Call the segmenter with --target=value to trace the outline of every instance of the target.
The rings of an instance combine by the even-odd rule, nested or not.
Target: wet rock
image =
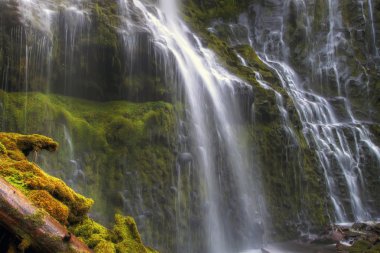
[[[184,165],[192,162],[193,158],[191,153],[185,152],[184,153],[180,153],[178,156],[178,162],[182,165]]]
[[[380,232],[379,228],[380,224],[372,222],[358,222],[351,225],[341,225],[333,226],[333,231],[331,232],[331,236],[334,241],[337,241],[337,248],[338,252],[347,252],[351,253],[358,252],[379,252],[380,236]]]

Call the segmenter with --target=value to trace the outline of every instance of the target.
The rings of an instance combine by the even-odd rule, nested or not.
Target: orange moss
[[[34,205],[45,210],[46,211],[53,217],[62,224],[66,224],[68,223],[69,209],[67,206],[58,201],[53,197],[45,190],[32,190],[28,195],[28,197],[32,202]]]

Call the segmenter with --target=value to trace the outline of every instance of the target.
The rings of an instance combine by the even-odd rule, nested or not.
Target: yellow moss
[[[92,220],[88,218],[83,220],[81,223],[76,225],[71,228],[72,232],[81,239],[91,248],[96,252],[109,252],[132,253],[156,253],[157,251],[145,247],[143,244],[135,222],[133,218],[124,216],[117,214],[115,217],[115,224],[112,230],[108,230]]]
[[[8,151],[6,156],[3,156],[0,162],[0,176],[4,177],[7,181],[28,195],[28,191],[37,190],[46,191],[51,197],[69,208],[68,218],[61,220],[63,219],[62,215],[55,217],[60,217],[61,221],[68,220],[68,222],[73,223],[80,222],[86,215],[93,203],[93,200],[86,198],[81,195],[76,193],[61,180],[50,176],[47,174],[35,164],[28,161],[25,155],[32,151],[39,151],[42,149],[46,149],[49,151],[54,151],[59,145],[50,138],[39,135],[23,135],[11,133],[0,133],[0,140]],[[33,194],[29,196],[36,197]]]
[[[7,152],[7,151],[4,145],[0,142],[0,154],[6,154]]]
[[[79,237],[80,238],[91,248],[96,248],[99,243],[103,240],[110,240],[109,231],[105,228],[99,224],[89,218],[87,218],[83,220],[78,224],[72,227],[71,228],[72,233]]]
[[[67,224],[67,220],[69,215],[69,208],[65,205],[58,201],[54,198],[45,190],[34,190],[29,193],[28,197],[36,207],[42,208],[58,221],[63,224]]]
[[[98,243],[96,247],[94,248],[94,252],[97,253],[115,253],[116,251],[116,249],[113,243],[108,241],[102,240],[102,241]]]
[[[115,225],[113,230],[119,240],[127,239],[131,239],[139,243],[142,243],[142,241],[138,231],[137,226],[133,218],[131,217],[126,217],[116,213],[115,218]]]
[[[116,252],[131,253],[154,253],[155,251],[143,245],[135,222],[133,218],[120,215],[115,215],[115,225],[113,230],[109,230],[87,217],[88,212],[94,201],[75,192],[61,180],[48,175],[35,164],[27,160],[26,156],[29,152],[44,149],[51,151],[55,150],[58,146],[54,141],[46,137],[35,135],[23,135],[8,133],[0,133],[0,141],[9,152],[0,156],[0,176],[19,189],[39,208],[37,212],[27,218],[34,222],[33,223],[36,228],[42,225],[43,219],[45,215],[49,214],[62,224],[67,225],[70,231],[96,252],[112,253]]]
[[[31,135],[18,135],[16,139],[17,139],[17,146],[23,153],[27,155],[28,153],[32,151],[36,152],[42,150],[42,149],[47,150],[50,152],[56,151],[58,147],[58,143],[52,140],[53,139],[40,135],[35,134]]]
[[[117,252],[138,253],[145,253],[147,252],[144,246],[143,246],[141,238],[137,229],[137,225],[132,217],[127,217],[117,214],[115,216],[115,225],[113,229],[115,240],[116,248]]]
[[[18,249],[22,251],[23,252],[30,247],[31,243],[31,240],[29,239],[24,238],[18,246]]]
[[[55,151],[58,147],[58,143],[54,141],[50,138],[40,135],[35,134],[31,135],[24,135],[13,133],[0,133],[0,139],[6,148],[6,149],[11,151],[12,159],[17,160],[21,160],[26,159],[25,155],[26,156],[31,152],[37,152],[43,149],[50,151],[50,152]]]

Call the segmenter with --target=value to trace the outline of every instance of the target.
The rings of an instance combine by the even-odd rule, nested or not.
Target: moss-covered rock
[[[41,222],[46,212],[63,225],[66,225],[72,233],[80,238],[92,249],[96,252],[145,253],[158,252],[146,247],[143,244],[135,222],[133,218],[120,215],[115,215],[115,225],[113,230],[109,230],[94,221],[88,217],[88,213],[93,201],[75,192],[59,179],[48,175],[34,163],[28,161],[21,148],[37,147],[41,149],[55,150],[58,144],[51,139],[40,135],[25,135],[10,133],[0,133],[0,139],[4,144],[6,148],[15,153],[20,154],[15,159],[4,153],[0,155],[0,176],[19,189],[27,196],[35,206],[41,208],[41,210],[29,218],[35,222]],[[23,238],[17,248],[25,250],[30,247],[30,243],[27,243],[29,238]],[[18,146],[18,142],[25,144],[27,139],[28,145],[24,145]],[[4,237],[8,233],[1,230]],[[10,248],[13,248],[13,242],[10,242]]]
[[[34,202],[41,207],[50,205],[44,200],[51,199],[55,199],[64,204],[58,204],[53,201],[51,208],[46,210],[64,224],[68,218],[68,222],[76,222],[81,220],[88,212],[93,203],[91,199],[86,198],[81,195],[76,193],[71,189],[61,180],[50,176],[40,169],[36,164],[29,162],[24,154],[25,148],[29,151],[31,147],[36,151],[39,149],[47,149],[53,152],[58,144],[51,139],[40,135],[31,135],[27,136],[18,134],[6,133],[0,133],[0,139],[7,149],[8,153],[1,156],[0,176],[4,177],[7,181],[22,191]],[[57,205],[53,206],[54,202]]]
[[[0,92],[0,98],[3,102],[3,112],[0,116],[0,123],[4,129],[13,130],[25,133],[38,133],[51,136],[61,144],[58,153],[53,156],[47,153],[30,152],[29,156],[34,159],[49,173],[62,179],[81,193],[92,197],[95,201],[91,214],[104,224],[112,223],[114,213],[119,212],[136,216],[144,240],[169,242],[169,249],[175,243],[171,236],[175,230],[175,224],[164,224],[164,220],[171,220],[175,205],[171,189],[172,183],[172,172],[175,165],[174,145],[176,140],[175,129],[176,122],[173,105],[163,102],[132,103],[125,101],[97,102],[55,95],[46,95],[39,93],[29,93],[27,97],[22,93],[12,93]],[[28,176],[10,169],[6,173],[9,180],[20,188],[28,187],[35,190],[50,190],[58,187],[50,185],[54,181],[36,180],[32,177],[25,181],[24,177]],[[25,157],[23,152],[16,153],[10,148],[9,155]],[[29,107],[24,107],[26,100]],[[160,200],[158,204],[155,200]]]

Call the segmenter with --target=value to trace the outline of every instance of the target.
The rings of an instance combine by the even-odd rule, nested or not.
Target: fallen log
[[[11,185],[0,176],[0,223],[16,236],[22,239],[22,242],[19,247],[23,250],[29,247],[33,248],[38,252],[79,252],[83,253],[92,252],[87,246],[77,238],[69,233],[67,229],[43,210],[36,207],[25,196],[21,191]]]

